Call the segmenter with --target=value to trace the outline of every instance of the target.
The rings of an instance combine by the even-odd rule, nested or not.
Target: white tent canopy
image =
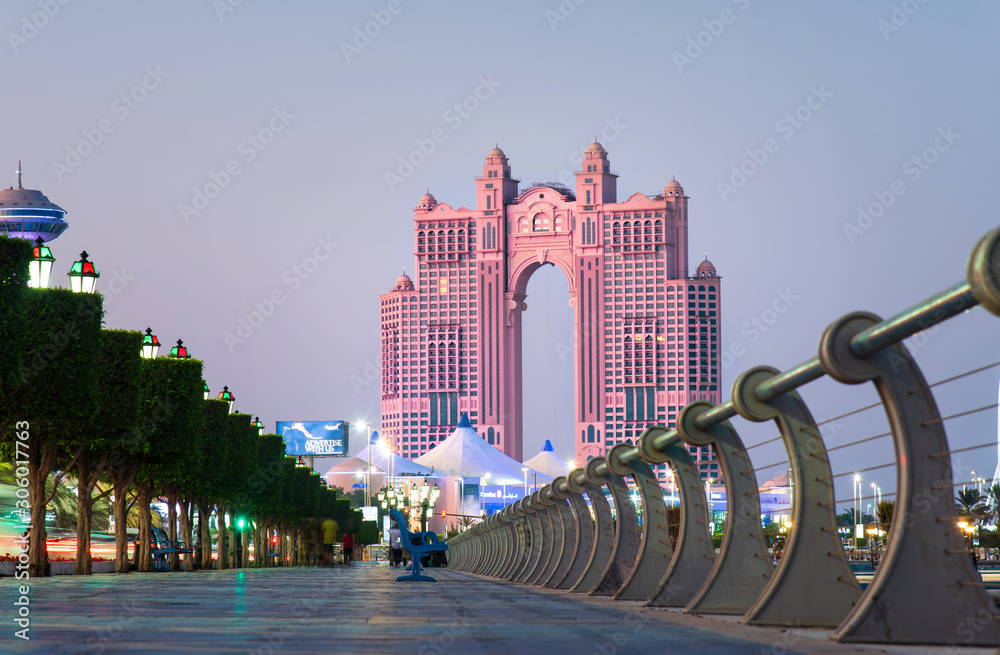
[[[340,462],[328,470],[327,474],[358,473],[368,471],[369,467],[373,468],[375,473],[390,473],[394,476],[427,475],[431,473],[430,468],[418,465],[412,461],[394,454],[391,455],[392,463],[390,472],[385,456],[380,457],[376,454],[375,460],[371,462],[364,456],[364,451],[360,454]]]
[[[555,453],[550,441],[546,440],[542,450],[538,454],[524,462],[524,465],[543,473],[553,478],[566,475],[570,470],[571,465],[560,457]]]
[[[463,414],[458,426],[448,438],[433,449],[414,460],[417,464],[427,467],[432,467],[436,473],[453,476],[482,478],[484,483],[506,485],[524,484],[525,475],[522,464],[489,444],[474,430],[467,416]],[[528,468],[527,477],[530,482],[548,483],[553,477],[543,472]]]
[[[389,473],[393,476],[408,475],[426,475],[431,473],[429,467],[423,466],[383,448],[375,448],[372,453],[372,445],[370,444],[350,459],[345,461],[344,465],[353,460],[360,460],[362,464],[361,468],[368,464],[380,471]]]

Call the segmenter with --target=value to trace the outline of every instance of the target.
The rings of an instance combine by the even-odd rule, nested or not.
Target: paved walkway
[[[670,610],[643,608],[636,604],[499,583],[462,573],[439,569],[428,570],[438,583],[395,583],[402,570],[379,563],[360,563],[334,569],[311,568],[56,577],[30,580],[30,643],[14,637],[16,586],[24,583],[6,577],[0,583],[7,601],[0,624],[0,652],[63,653],[399,653],[472,655],[477,654],[612,655],[661,653],[703,655],[749,653],[766,655],[888,652],[906,654],[994,653],[994,649],[954,649],[841,645],[828,640],[829,631],[763,629],[740,625],[733,619],[692,617]]]

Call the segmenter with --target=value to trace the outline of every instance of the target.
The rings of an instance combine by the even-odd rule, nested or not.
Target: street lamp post
[[[869,536],[868,540],[869,544],[869,559],[872,565],[873,571],[875,566],[874,549],[874,544],[873,542],[878,532],[877,528],[873,526],[867,529],[866,531]]]
[[[483,493],[485,487],[488,483],[491,476],[492,475],[488,472],[484,474],[483,479],[481,486],[479,495],[480,499],[480,514],[485,516],[485,503]]]
[[[860,491],[861,487],[861,476],[857,472],[853,477],[853,484],[852,493],[854,506],[854,510],[852,532],[852,545],[856,551],[856,542],[858,535],[860,524],[861,524],[859,515],[861,507]]]

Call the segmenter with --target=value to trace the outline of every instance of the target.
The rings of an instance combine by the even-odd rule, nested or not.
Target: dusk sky
[[[229,385],[238,410],[259,416],[272,431],[276,420],[337,419],[379,421],[379,299],[404,268],[413,271],[413,208],[426,189],[451,206],[472,206],[483,157],[498,142],[522,187],[578,171],[579,153],[597,137],[608,151],[621,200],[638,191],[653,195],[675,175],[689,197],[691,271],[706,253],[722,276],[721,339],[724,355],[723,398],[740,371],[762,363],[785,369],[814,356],[823,327],[848,311],[867,310],[888,317],[963,279],[966,259],[978,237],[997,226],[999,213],[989,205],[1000,148],[997,89],[999,6],[988,2],[944,3],[905,1],[814,3],[713,0],[709,2],[516,1],[492,3],[181,0],[165,3],[9,0],[3,4],[1,184],[15,185],[17,161],[23,159],[24,183],[68,211],[69,230],[52,244],[57,282],[84,248],[100,270],[109,329],[153,329],[167,349],[179,337],[200,360],[213,393]],[[524,457],[534,456],[548,437],[563,458],[572,460],[572,318],[566,279],[557,268],[545,267],[529,283],[525,327]],[[922,335],[913,349],[930,382],[998,360],[1000,319],[978,308]],[[871,385],[849,388],[824,379],[801,390],[817,419],[830,418],[876,401]],[[998,368],[940,387],[937,396],[943,416],[996,403]],[[995,409],[945,422],[955,449],[996,440]],[[892,461],[891,444],[884,439],[833,454],[834,473]],[[833,423],[828,447],[886,431],[879,409]],[[996,447],[969,451],[955,457],[956,480],[993,476]],[[784,470],[781,445],[750,451],[762,481]],[[748,444],[772,437],[774,428],[733,421]],[[447,137],[422,157],[410,155],[439,128]],[[865,473],[865,480],[893,487],[893,468]],[[842,477],[837,496],[849,495],[850,483]],[[364,446],[355,433],[352,453]]]

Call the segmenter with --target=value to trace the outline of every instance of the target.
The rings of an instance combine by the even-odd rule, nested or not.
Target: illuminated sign
[[[276,433],[281,435],[286,445],[286,454],[294,456],[346,456],[349,451],[348,443],[349,425],[348,421],[278,421]]]

